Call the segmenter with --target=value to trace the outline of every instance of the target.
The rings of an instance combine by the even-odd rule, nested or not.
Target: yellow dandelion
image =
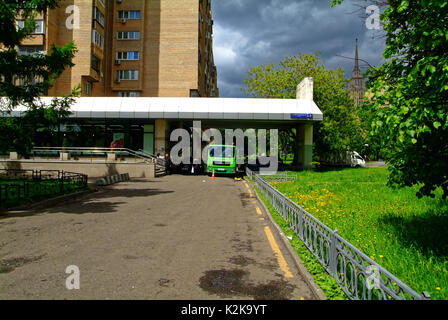
[[[442,289],[439,287],[437,287],[436,290],[440,291]]]

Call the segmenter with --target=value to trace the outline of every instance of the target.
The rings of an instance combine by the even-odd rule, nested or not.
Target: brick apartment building
[[[57,9],[38,15],[35,33],[25,40],[18,49],[21,54],[32,54],[36,52],[45,52],[52,44],[63,45],[73,40],[78,49],[74,62],[75,66],[65,71],[57,80],[53,88],[48,92],[48,96],[58,96],[69,93],[76,85],[81,84],[83,97],[218,97],[217,74],[213,58],[212,40],[213,24],[210,0],[61,0]]]

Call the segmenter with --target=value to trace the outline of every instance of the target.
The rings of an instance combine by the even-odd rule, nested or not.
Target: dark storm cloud
[[[341,6],[331,8],[330,4],[331,0],[212,0],[214,23],[214,49],[215,63],[218,69],[218,83],[221,97],[239,97],[243,96],[241,89],[244,85],[243,81],[250,67],[273,62],[277,64],[287,56],[297,55],[301,53],[312,53],[321,52],[321,56],[328,68],[336,69],[339,65],[346,70],[346,76],[349,77],[353,68],[354,61],[341,58],[335,55],[354,57],[355,38],[359,39],[360,58],[366,60],[373,65],[381,65],[381,59],[384,48],[384,40],[377,37],[371,38],[379,32],[368,30],[365,24],[365,19],[361,18],[360,14],[355,12],[358,8],[349,0]]]

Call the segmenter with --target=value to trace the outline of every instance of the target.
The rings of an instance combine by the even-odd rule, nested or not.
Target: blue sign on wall
[[[291,118],[295,118],[308,119],[313,119],[313,115],[311,114],[302,114],[298,113],[298,114],[293,113],[292,115],[291,113]]]

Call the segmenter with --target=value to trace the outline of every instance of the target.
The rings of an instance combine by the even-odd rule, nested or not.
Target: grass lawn
[[[440,194],[436,199],[424,198],[419,200],[415,195],[417,188],[392,189],[386,185],[388,172],[386,168],[363,168],[359,169],[345,169],[336,171],[318,172],[308,171],[297,173],[298,177],[297,182],[272,182],[274,186],[298,204],[305,206],[306,210],[332,229],[339,229],[339,234],[392,273],[405,283],[418,292],[428,291],[433,299],[448,299],[448,202],[441,200]],[[332,293],[328,298],[332,298],[334,288],[330,288]],[[285,223],[284,228],[289,228]],[[326,281],[331,286],[331,281]]]

